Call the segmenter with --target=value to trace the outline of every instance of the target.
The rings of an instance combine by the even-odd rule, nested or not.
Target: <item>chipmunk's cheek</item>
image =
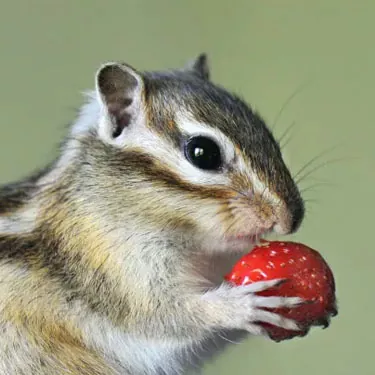
[[[253,195],[251,199],[239,197],[236,199],[228,201],[227,208],[221,211],[227,214],[222,216],[221,230],[222,232],[222,241],[224,245],[228,250],[232,249],[245,250],[250,248],[262,238],[272,231],[275,224],[275,215],[270,203]]]

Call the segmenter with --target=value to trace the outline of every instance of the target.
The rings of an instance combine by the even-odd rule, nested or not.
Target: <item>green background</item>
[[[272,124],[276,121],[275,132],[278,137],[293,123],[290,142],[285,148],[286,159],[294,173],[311,159],[329,149],[311,167],[322,165],[300,183],[302,188],[313,187],[304,193],[308,206],[308,212],[303,227],[292,239],[302,241],[322,252],[336,274],[340,312],[328,330],[314,329],[308,337],[278,344],[261,339],[252,339],[241,345],[234,345],[221,357],[206,367],[205,374],[295,374],[360,375],[375,374],[374,312],[375,255],[372,242],[374,217],[374,173],[375,45],[375,2],[339,0],[311,1],[296,0],[230,1],[139,1],[79,0],[71,1],[1,0],[0,12],[0,182],[6,182],[20,177],[54,157],[58,144],[82,99],[80,92],[92,88],[95,71],[103,61],[116,59],[123,60],[140,69],[158,69],[183,65],[185,61],[203,51],[208,53],[211,63],[213,80],[241,94]]]

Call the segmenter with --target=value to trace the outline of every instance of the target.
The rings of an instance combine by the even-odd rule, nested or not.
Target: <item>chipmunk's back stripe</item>
[[[9,213],[20,208],[28,197],[27,191],[23,190],[17,190],[10,187],[6,186],[0,189],[0,215]]]
[[[35,182],[45,171],[36,174],[20,182],[8,184],[0,187],[0,215],[15,211],[22,207],[35,191],[36,189]]]
[[[50,165],[45,168],[38,171],[20,182],[8,184],[0,187],[0,235],[29,233],[35,228],[38,204],[32,200],[38,189],[36,185],[36,181],[47,172],[51,169]]]

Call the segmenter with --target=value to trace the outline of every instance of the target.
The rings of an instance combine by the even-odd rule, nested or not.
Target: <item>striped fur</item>
[[[206,359],[220,352],[222,335],[246,331],[253,334],[264,334],[252,321],[262,320],[293,329],[295,324],[276,315],[262,313],[262,308],[271,302],[254,296],[256,289],[272,286],[260,284],[252,289],[232,288],[220,281],[236,259],[250,247],[252,239],[275,228],[282,234],[297,230],[303,216],[303,202],[287,168],[283,163],[279,147],[263,121],[242,100],[210,82],[206,57],[202,55],[185,69],[167,72],[138,72],[126,64],[105,64],[96,75],[96,90],[82,109],[63,145],[59,158],[42,171],[26,180],[0,188],[0,324],[2,331],[0,342],[0,375],[46,374],[95,375],[155,374],[178,375],[190,368],[199,368]],[[200,171],[187,161],[182,150],[184,140],[195,134],[210,136],[219,143],[225,159],[225,169],[219,173]],[[276,307],[296,305],[299,299],[272,300]]]

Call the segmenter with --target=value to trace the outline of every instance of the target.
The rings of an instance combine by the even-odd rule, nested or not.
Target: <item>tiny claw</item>
[[[321,326],[322,326],[323,329],[325,329],[329,327],[330,323],[329,319],[325,318],[323,318],[318,320],[317,320],[314,325]]]
[[[331,316],[334,317],[338,315],[338,311],[337,307],[334,307],[331,311]]]
[[[309,329],[307,328],[302,331],[301,332],[300,337],[304,337],[308,335],[309,331]]]

